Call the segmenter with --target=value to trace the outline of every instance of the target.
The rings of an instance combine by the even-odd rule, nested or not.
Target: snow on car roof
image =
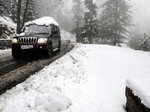
[[[25,25],[26,26],[30,25],[31,24],[44,25],[49,26],[47,25],[54,24],[58,26],[59,26],[59,25],[53,17],[50,17],[46,16],[44,17],[43,17],[36,19],[32,21],[27,22]]]

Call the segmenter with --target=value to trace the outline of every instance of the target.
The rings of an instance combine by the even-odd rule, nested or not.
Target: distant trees
[[[130,48],[137,50],[150,51],[150,36],[146,34],[147,33],[141,34],[136,32],[136,34],[132,36],[129,40],[127,44]]]
[[[108,0],[103,4],[101,8],[102,10],[101,14],[97,12],[98,10],[97,6],[96,5],[93,1],[94,0],[84,0],[84,5],[80,5],[83,4],[80,0],[74,0],[75,5],[74,6],[74,15],[76,27],[75,30],[76,32],[77,42],[85,42],[84,39],[88,40],[87,41],[87,43],[104,43],[114,45],[119,45],[129,36],[129,32],[128,29],[131,24],[130,23],[131,14],[129,2],[126,0]],[[84,16],[83,14],[84,12]]]
[[[127,37],[128,33],[127,26],[131,25],[130,24],[130,7],[127,1],[125,0],[107,0],[103,5],[103,11],[100,17],[100,36],[103,41],[103,39],[110,40],[113,42],[113,45],[119,45],[123,40],[124,39]]]
[[[84,15],[85,25],[84,24],[85,36],[87,37],[89,45],[90,44],[94,43],[93,42],[93,39],[97,37],[98,35],[98,23],[97,16],[97,12],[96,8],[97,10],[96,4],[92,1],[94,0],[85,0],[86,11]]]
[[[83,0],[85,1],[78,0],[74,0],[74,6],[73,10],[74,14],[74,18],[76,26],[76,28],[74,30],[76,33],[77,42],[88,43],[92,44],[95,37],[97,37],[98,32],[97,28],[98,24],[97,15],[97,9],[96,4],[92,1],[94,0]]]
[[[84,21],[84,7],[83,9],[84,5],[84,2],[80,0],[74,0],[73,3],[74,3],[72,11],[73,11],[74,15],[75,28],[74,31],[76,35],[76,41],[78,42],[82,42],[82,38],[81,34],[82,32],[81,28],[83,27]]]

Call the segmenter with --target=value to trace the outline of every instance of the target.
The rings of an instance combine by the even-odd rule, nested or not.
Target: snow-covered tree
[[[10,7],[10,17],[16,24],[17,22],[17,8],[18,0],[11,0]]]
[[[9,8],[10,4],[10,0],[0,0],[0,16],[5,16],[3,15],[8,16],[10,13],[10,6]]]
[[[101,17],[100,27],[101,26],[100,34],[103,39],[107,39],[112,40],[113,44],[116,45],[118,44],[118,46],[121,41],[122,43],[122,40],[126,38],[128,34],[127,26],[131,25],[130,24],[130,8],[129,3],[125,0],[107,0],[103,5],[103,9],[104,7]]]
[[[75,26],[74,31],[76,34],[76,41],[78,42],[82,42],[81,31],[82,33],[81,27],[83,27],[84,19],[84,2],[80,0],[73,0],[73,4],[74,3],[72,10],[74,15],[73,19],[74,17]]]
[[[35,0],[26,0],[25,4],[24,2],[25,5],[23,13],[22,24],[23,26],[25,22],[30,21],[34,19],[38,18],[38,16],[39,16],[37,11],[35,10],[37,10],[36,6],[37,8]]]
[[[10,8],[11,6],[10,11],[10,16],[13,20],[13,21],[17,23],[17,32],[20,33],[21,29],[23,26],[25,22],[32,20],[38,17],[38,14],[36,10],[37,5],[35,0],[10,0]]]
[[[94,0],[85,0],[86,11],[84,15],[85,25],[84,24],[85,36],[87,37],[88,41],[88,43],[92,44],[93,43],[93,39],[97,37],[98,31],[98,25],[97,16],[97,12],[96,8],[97,10],[96,4],[92,1]]]

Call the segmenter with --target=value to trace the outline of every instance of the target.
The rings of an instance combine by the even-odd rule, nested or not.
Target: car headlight
[[[19,43],[18,42],[18,41],[15,37],[13,40],[12,38],[12,43],[15,44]]]
[[[39,38],[38,40],[38,44],[43,44],[47,43],[47,38]]]

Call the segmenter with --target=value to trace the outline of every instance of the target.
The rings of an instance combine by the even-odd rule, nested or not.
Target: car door
[[[58,37],[57,28],[54,24],[52,27],[52,43],[53,49],[56,49],[58,46]]]

